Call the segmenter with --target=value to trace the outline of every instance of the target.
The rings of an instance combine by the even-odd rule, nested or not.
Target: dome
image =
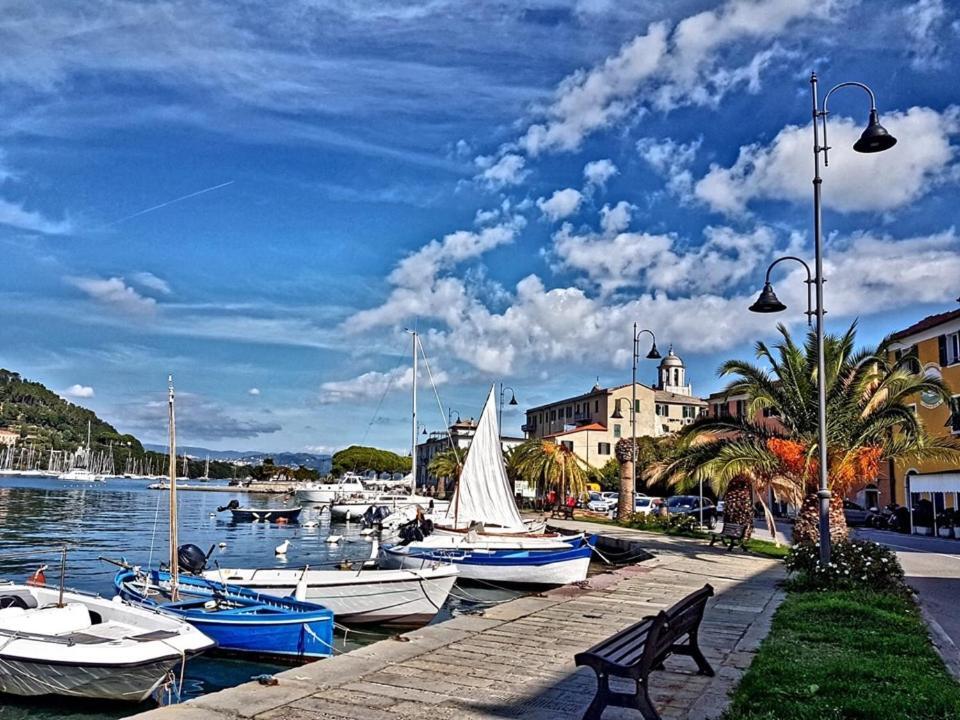
[[[683,361],[675,354],[671,344],[668,354],[664,357],[659,366],[660,368],[677,367],[684,367]]]

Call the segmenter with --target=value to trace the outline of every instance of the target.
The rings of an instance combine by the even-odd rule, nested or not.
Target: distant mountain
[[[257,451],[215,450],[194,446],[177,446],[178,454],[185,454],[197,459],[203,459],[209,456],[210,460],[218,460],[240,462],[250,464],[260,464],[264,458],[272,458],[275,464],[293,467],[302,466],[317,470],[323,475],[328,474],[331,469],[332,459],[331,455],[322,455],[307,453],[279,452],[274,453]],[[144,444],[146,449],[161,453],[166,453],[167,449],[165,445],[151,444]]]

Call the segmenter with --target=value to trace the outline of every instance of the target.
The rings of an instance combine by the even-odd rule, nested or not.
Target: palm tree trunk
[[[819,499],[816,492],[811,492],[805,496],[795,523],[793,533],[794,544],[818,544],[820,539],[819,526]],[[835,543],[846,540],[848,536],[848,530],[843,511],[843,499],[834,493],[831,498],[829,517],[829,522],[831,541]]]
[[[742,476],[738,476],[730,481],[724,494],[724,521],[742,525],[746,527],[745,540],[751,538],[754,525],[754,517],[752,497],[752,486],[749,480]]]
[[[631,458],[620,464],[620,482],[617,515],[618,520],[624,520],[634,513],[635,507],[634,498],[633,475],[633,462]]]

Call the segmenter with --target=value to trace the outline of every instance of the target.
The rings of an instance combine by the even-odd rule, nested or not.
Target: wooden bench
[[[713,546],[718,540],[731,551],[736,545],[746,550],[745,542],[745,538],[747,527],[745,524],[734,523],[725,521],[720,532],[715,532],[711,534],[710,546]]]
[[[574,508],[566,505],[560,505],[562,506],[555,507],[551,515],[551,518],[556,518],[572,520],[574,519]]]
[[[690,656],[694,661],[700,674],[714,676],[714,671],[699,648],[698,633],[708,598],[714,594],[713,588],[708,584],[655,616],[649,616],[574,657],[576,665],[590,667],[597,673],[598,689],[582,720],[599,720],[607,706],[631,708],[638,710],[645,720],[661,720],[649,697],[648,690],[648,678],[651,671],[662,669],[664,660],[673,654]],[[611,691],[609,683],[610,676],[632,680],[636,685],[635,693]]]

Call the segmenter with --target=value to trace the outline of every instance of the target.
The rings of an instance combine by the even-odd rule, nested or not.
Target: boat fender
[[[42,586],[46,585],[45,569],[49,566],[45,565],[41,565],[25,583],[30,586]]]

